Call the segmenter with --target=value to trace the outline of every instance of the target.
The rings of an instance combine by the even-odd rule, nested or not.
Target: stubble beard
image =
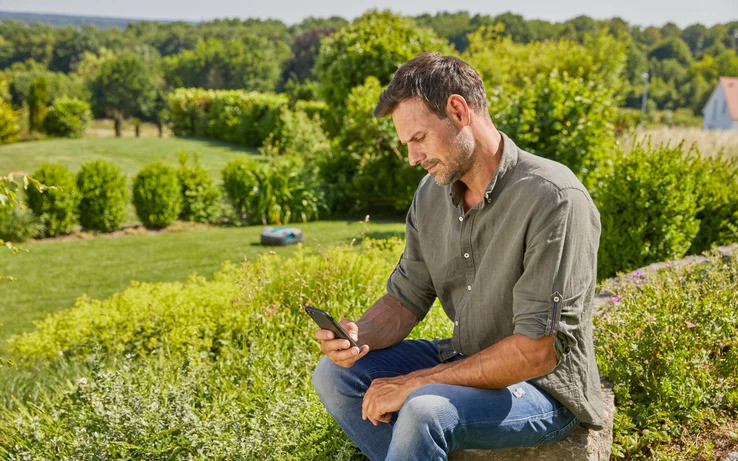
[[[471,135],[456,131],[455,127],[452,126],[450,121],[447,121],[449,130],[454,135],[451,145],[450,152],[452,153],[445,164],[445,171],[440,171],[434,174],[434,178],[437,184],[443,186],[451,184],[462,178],[472,167],[474,163],[474,153],[476,146],[475,140]]]

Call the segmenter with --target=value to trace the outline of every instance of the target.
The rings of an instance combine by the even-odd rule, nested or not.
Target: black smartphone
[[[336,338],[347,339],[353,347],[361,348],[360,347],[335,320],[329,313],[323,310],[307,305],[305,308],[306,313],[323,329],[327,329],[333,332]]]

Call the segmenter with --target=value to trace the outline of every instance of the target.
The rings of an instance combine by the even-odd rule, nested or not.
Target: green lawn
[[[220,182],[220,171],[229,160],[247,155],[258,155],[255,149],[248,149],[244,147],[213,140],[176,138],[129,138],[54,139],[15,143],[0,146],[0,174],[18,172],[30,174],[43,162],[61,163],[69,168],[74,174],[78,171],[81,164],[91,159],[104,159],[113,162],[130,178],[138,172],[142,166],[153,161],[162,161],[173,166],[178,166],[177,151],[181,149],[190,152],[200,152],[203,164],[213,176],[216,182]]]
[[[64,240],[30,242],[22,247],[28,250],[15,255],[8,251],[0,251],[0,272],[16,277],[16,282],[0,282],[0,352],[9,336],[32,328],[32,322],[50,313],[73,306],[75,299],[83,293],[95,298],[104,298],[127,287],[131,280],[152,282],[182,280],[194,272],[211,278],[225,260],[237,262],[253,258],[260,252],[272,250],[285,255],[291,254],[295,247],[264,247],[259,244],[259,236],[263,227],[225,228],[197,226],[194,230],[115,237],[101,237],[85,240]],[[366,223],[339,221],[322,221],[295,225],[304,231],[306,246],[317,251],[326,246],[349,242],[355,237],[367,236],[377,238],[395,235],[404,236],[404,223]]]

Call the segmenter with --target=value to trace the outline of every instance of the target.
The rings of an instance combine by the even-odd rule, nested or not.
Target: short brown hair
[[[447,118],[446,109],[448,97],[453,94],[461,95],[466,101],[468,105],[478,112],[487,113],[488,105],[484,84],[479,75],[472,67],[462,60],[453,56],[444,56],[437,52],[429,53],[425,52],[419,55],[401,66],[393,76],[388,86],[381,94],[373,113],[378,117],[383,117],[391,113],[400,102],[411,98],[420,97],[431,111],[443,118]]]

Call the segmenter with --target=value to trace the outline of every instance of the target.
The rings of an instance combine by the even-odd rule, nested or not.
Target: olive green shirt
[[[522,151],[503,133],[503,150],[500,163],[486,190],[484,199],[465,213],[462,205],[465,186],[460,182],[440,187],[430,175],[421,180],[408,213],[406,223],[406,244],[403,254],[387,284],[387,292],[398,299],[422,321],[437,296],[447,316],[454,322],[453,338],[437,341],[443,361],[457,354],[472,355],[515,333],[534,339],[552,335],[558,364],[550,374],[529,380],[568,408],[585,424],[600,428],[603,422],[603,399],[592,339],[592,304],[596,280],[596,261],[600,232],[599,214],[589,194],[577,177],[565,165]]]

